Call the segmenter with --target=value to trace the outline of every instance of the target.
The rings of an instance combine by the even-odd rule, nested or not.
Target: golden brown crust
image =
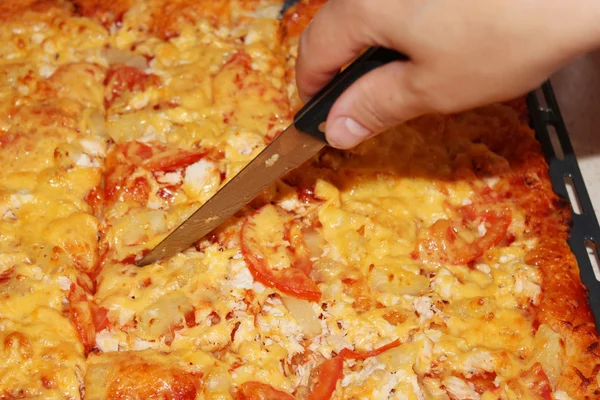
[[[571,218],[571,209],[569,204],[554,193],[548,173],[548,167],[540,145],[528,131],[527,122],[523,119],[526,108],[525,99],[521,98],[508,103],[522,117],[519,125],[511,124],[508,120],[500,129],[493,129],[479,138],[494,151],[506,158],[510,164],[510,178],[503,187],[496,189],[505,197],[510,197],[527,217],[527,235],[538,240],[536,247],[526,256],[526,263],[537,266],[542,276],[540,305],[534,308],[536,313],[535,330],[541,324],[547,324],[564,338],[567,352],[567,360],[558,385],[565,390],[574,398],[597,398],[600,392],[596,376],[600,370],[600,353],[596,350],[599,344],[594,319],[588,303],[588,293],[581,280],[577,261],[567,243]]]

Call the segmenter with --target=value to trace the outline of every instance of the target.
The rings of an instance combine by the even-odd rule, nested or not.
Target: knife
[[[371,47],[361,54],[357,59],[341,72],[297,113],[292,124],[276,138],[244,168],[152,250],[136,263],[140,267],[153,263],[181,252],[202,238],[251,201],[270,185],[290,171],[307,161],[327,145],[323,126],[331,108],[340,95],[359,78],[374,69],[394,61],[407,61],[407,57],[395,51],[380,47]]]

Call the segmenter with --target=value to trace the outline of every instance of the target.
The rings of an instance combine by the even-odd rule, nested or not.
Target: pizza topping
[[[69,306],[69,313],[71,321],[75,327],[82,343],[86,351],[90,351],[95,346],[95,331],[92,312],[89,305],[87,293],[83,289],[74,283],[72,282],[68,296]]]
[[[314,230],[310,229],[303,230],[302,226],[298,220],[293,220],[288,225],[285,234],[285,238],[290,244],[294,256],[293,267],[299,269],[310,276],[313,266],[311,258],[320,256],[319,246],[316,237],[321,237]],[[304,239],[309,238],[308,242]]]
[[[217,191],[221,183],[221,175],[216,163],[203,158],[186,167],[185,171],[184,190],[189,197],[196,198],[200,197],[200,200],[206,200]]]
[[[449,219],[439,219],[431,226],[420,234],[420,238],[413,256],[423,261],[438,264],[466,264],[483,256],[486,251],[499,243],[505,236],[511,221],[510,214],[506,211],[486,211],[480,214],[476,213],[468,205],[460,209],[460,217]]]
[[[92,310],[94,327],[96,332],[99,332],[105,329],[109,326],[108,311],[105,307],[94,307]]]
[[[314,372],[314,381],[308,400],[330,400],[337,386],[337,382],[341,380],[343,376],[343,366],[344,360],[364,360],[371,357],[375,357],[390,349],[397,347],[401,344],[399,340],[395,340],[385,345],[371,351],[365,352],[358,352],[345,348],[336,356],[321,363]]]
[[[163,153],[143,161],[143,167],[151,171],[160,171],[167,172],[174,171],[181,168],[184,168],[195,163],[206,155],[208,151],[200,150],[187,152],[179,150],[168,152]]]
[[[204,149],[198,149],[186,151],[157,142],[145,143],[133,141],[117,145],[113,150],[113,153],[107,161],[107,165],[116,164],[128,164],[143,168],[149,171],[156,172],[171,172],[179,170],[193,164],[207,155],[209,152]]]
[[[140,70],[144,70],[148,68],[148,60],[144,57],[138,54],[128,51],[117,49],[111,47],[103,52],[104,57],[105,57],[110,65],[123,65]]]
[[[286,294],[305,300],[317,301],[321,298],[321,293],[317,285],[307,274],[308,263],[305,261],[299,262],[287,242],[283,240],[284,218],[281,211],[271,205],[266,205],[247,218],[242,228],[241,235],[242,252],[250,270],[255,279],[268,286],[273,287]]]
[[[305,336],[311,338],[322,333],[322,328],[319,320],[312,307],[312,303],[311,302],[293,297],[283,296],[282,301],[285,306],[301,327]]]
[[[475,390],[475,386],[472,384],[470,384],[464,380],[455,376],[450,376],[442,379],[442,387],[451,398],[456,399],[462,399],[479,400],[481,397],[479,393]]]
[[[152,173],[165,184],[165,178],[167,181],[166,186],[160,189],[157,194],[162,196],[182,183],[179,179],[175,186],[169,183],[171,179],[180,177],[183,169],[204,161],[203,159],[210,153],[206,150],[200,149],[185,151],[159,143],[148,144],[135,141],[121,144],[114,147],[107,160],[107,171],[105,177],[104,197],[110,204],[116,201],[122,194],[125,201],[129,200],[145,205],[148,201],[153,187],[149,181],[150,176],[140,174],[138,168]]]
[[[295,400],[295,398],[291,395],[276,389],[271,386],[270,385],[258,382],[250,381],[242,384],[240,388],[241,396],[240,400]]]
[[[498,390],[498,388],[494,382],[495,382],[497,376],[495,372],[485,372],[477,374],[465,379],[465,381],[468,382],[469,386],[472,386],[476,392],[483,395],[486,392],[494,392]]]
[[[126,92],[139,92],[144,91],[150,87],[160,85],[160,79],[158,76],[151,74],[147,74],[137,68],[126,65],[118,65],[111,68],[107,74],[105,80],[106,89],[105,102],[107,107],[111,105]]]
[[[339,354],[342,358],[347,359],[351,359],[362,360],[366,359],[370,357],[375,357],[388,350],[399,346],[401,343],[399,339],[397,339],[385,345],[371,351],[360,353],[362,352],[357,352],[346,348],[342,350]]]
[[[325,361],[317,368],[315,378],[316,381],[313,386],[310,394],[307,400],[329,400],[336,388],[338,381],[342,379],[343,373],[343,357],[339,355]]]
[[[533,393],[543,400],[552,400],[552,389],[548,377],[539,363],[535,363],[532,368],[522,373],[520,378],[520,383],[532,393]]]
[[[200,384],[200,379],[195,374],[175,369],[168,369],[163,366],[154,364],[144,364],[132,363],[122,367],[119,372],[119,377],[112,381],[107,391],[107,399],[114,400],[126,398],[138,398],[143,399],[158,398],[184,400],[192,400],[196,399]]]

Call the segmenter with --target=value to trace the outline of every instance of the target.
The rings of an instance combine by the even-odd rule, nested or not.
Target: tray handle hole
[[[564,181],[568,196],[574,213],[581,215],[582,213],[582,209],[578,194],[573,179],[569,176],[565,176]]]
[[[598,250],[597,246],[595,242],[591,240],[585,240],[584,242],[590,263],[592,266],[596,280],[600,281],[600,258],[598,254]]]
[[[564,160],[564,152],[557,133],[555,127],[552,125],[547,125],[547,129],[550,140],[551,143],[555,154],[558,159],[563,160]]]

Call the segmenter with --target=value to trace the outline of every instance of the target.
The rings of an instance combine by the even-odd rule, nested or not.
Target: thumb
[[[365,140],[405,121],[414,118],[427,112],[427,105],[415,89],[415,83],[411,78],[412,64],[408,62],[394,62],[376,69],[363,76],[347,89],[334,104],[328,116],[326,127],[326,135],[329,143],[335,148],[346,149],[356,146]]]

